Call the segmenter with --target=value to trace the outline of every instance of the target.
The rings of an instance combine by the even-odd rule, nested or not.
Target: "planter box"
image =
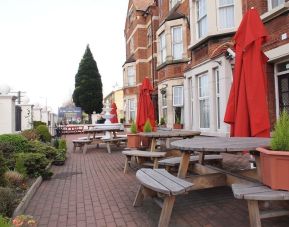
[[[130,148],[139,148],[140,146],[140,136],[137,134],[127,134],[127,147]]]
[[[262,180],[263,184],[264,184],[270,187],[275,190],[285,190],[289,191],[289,152],[283,151],[274,151],[263,148],[257,148],[257,149],[260,153],[260,160],[261,166]]]

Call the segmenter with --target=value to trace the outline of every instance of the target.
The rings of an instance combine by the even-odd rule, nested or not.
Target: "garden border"
[[[42,176],[39,176],[29,189],[23,198],[14,211],[12,217],[13,218],[24,213],[24,211],[27,207],[30,201],[41,184],[43,180]],[[50,169],[51,165],[51,163],[50,162],[46,168],[47,170]]]

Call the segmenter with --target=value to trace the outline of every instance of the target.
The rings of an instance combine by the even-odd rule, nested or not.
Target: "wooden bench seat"
[[[76,140],[71,141],[73,142],[73,152],[75,152],[77,147],[79,147],[79,150],[83,152],[85,155],[87,151],[87,145],[92,143],[92,140],[84,139],[78,139]]]
[[[128,166],[131,162],[131,157],[135,157],[139,158],[138,163],[141,164],[142,164],[141,158],[149,158],[153,159],[153,168],[158,168],[158,162],[159,158],[165,157],[166,153],[167,152],[154,152],[138,150],[124,150],[126,151],[122,151],[122,154],[126,156],[126,158],[124,168],[124,173],[127,173],[128,167]]]
[[[280,216],[289,215],[289,210],[272,210],[260,211],[259,206],[259,201],[276,201],[289,200],[289,192],[287,191],[273,190],[268,187],[258,183],[249,183],[247,184],[232,184],[232,188],[235,198],[239,199],[243,199],[247,200],[250,222],[251,227],[261,227],[261,219]]]
[[[110,144],[116,144],[116,146],[120,146],[120,143],[123,142],[127,142],[127,137],[115,137],[117,138],[113,138],[107,139],[105,138],[101,138],[101,141],[106,144],[108,153],[112,153],[111,152]]]
[[[137,171],[136,176],[141,183],[134,201],[133,206],[140,206],[145,196],[149,196],[153,198],[153,199],[162,209],[158,225],[160,227],[165,227],[169,225],[171,215],[175,200],[175,196],[185,193],[192,190],[193,184],[182,179],[176,177],[167,172],[165,169],[148,169],[144,168]]]
[[[161,165],[164,166],[165,166],[167,171],[169,171],[171,167],[175,167],[179,166],[181,161],[181,157],[171,157],[169,158],[163,159],[157,162]],[[222,155],[205,155],[204,159],[206,163],[207,162],[213,162],[218,161],[216,162],[221,162],[223,159]],[[199,156],[197,155],[191,155],[190,158],[190,164],[195,163],[199,161]]]

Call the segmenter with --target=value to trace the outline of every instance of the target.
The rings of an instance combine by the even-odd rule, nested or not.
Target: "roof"
[[[132,0],[133,5],[135,6],[136,10],[140,10],[144,11],[150,6],[154,4],[154,0]]]

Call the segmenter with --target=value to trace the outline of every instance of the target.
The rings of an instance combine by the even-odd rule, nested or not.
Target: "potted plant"
[[[159,126],[160,124],[160,127],[166,127],[166,123],[164,117],[161,117],[160,122]]]
[[[152,126],[149,119],[148,118],[143,128],[143,132],[152,132]],[[142,147],[149,147],[150,143],[150,139],[147,137],[141,137]]]
[[[175,124],[174,122],[173,128],[176,129],[182,129],[183,128],[183,124],[181,124],[180,118],[176,117]]]
[[[260,159],[262,178],[262,182],[266,185],[270,186],[273,189],[278,189],[285,190],[289,191],[289,116],[287,112],[283,111],[275,126],[271,142],[271,148],[256,148],[260,153]]]
[[[127,147],[132,148],[139,148],[140,146],[140,137],[137,133],[137,127],[135,122],[133,121],[132,121],[130,129],[130,133],[128,134],[127,135]]]

